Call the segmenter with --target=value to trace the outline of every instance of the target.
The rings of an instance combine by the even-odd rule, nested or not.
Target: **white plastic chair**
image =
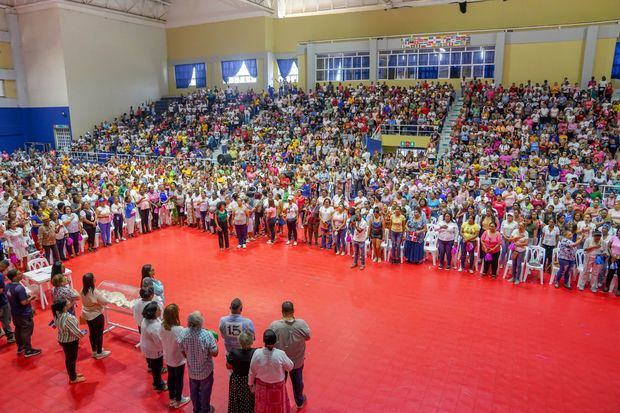
[[[551,271],[551,276],[549,281],[549,285],[553,284],[558,272],[559,272],[558,250],[557,248],[556,248],[553,249],[552,257],[552,261],[551,266],[552,264]]]
[[[388,259],[388,255],[391,248],[391,242],[389,234],[389,229],[386,228],[384,231],[383,241],[382,241],[380,246],[383,251],[383,259],[386,263]]]
[[[437,261],[438,255],[438,233],[429,231],[426,235],[424,241],[424,251],[425,255],[429,253],[432,257],[433,262],[433,266],[435,266]]]
[[[28,271],[31,271],[49,266],[49,264],[46,258],[40,257],[42,258],[36,258],[28,262]]]
[[[539,271],[540,275],[540,282],[542,286],[544,279],[544,273],[545,251],[544,247],[534,246],[527,246],[525,253],[525,268],[521,275],[521,281],[525,282],[530,272],[533,270]]]
[[[576,259],[575,270],[571,275],[571,281],[575,276],[575,272],[579,274],[578,275],[577,280],[581,277],[585,270],[585,253],[583,249],[580,249],[576,251],[575,256]]]

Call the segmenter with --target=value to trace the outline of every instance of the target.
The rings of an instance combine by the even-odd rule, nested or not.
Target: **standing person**
[[[248,228],[248,223],[249,211],[243,200],[236,195],[232,198],[237,202],[233,202],[232,205],[233,225],[234,224],[238,242],[237,248],[246,248]]]
[[[111,223],[112,221],[111,210],[107,202],[104,198],[100,198],[99,203],[96,209],[96,214],[98,226],[100,231],[101,237],[104,247],[111,246]]]
[[[553,256],[553,252],[557,245],[560,234],[560,230],[555,224],[554,220],[550,220],[548,224],[543,227],[542,232],[541,244],[545,251],[545,261],[544,270],[549,273],[551,273]]]
[[[20,282],[23,278],[23,274],[16,269],[12,269],[7,272],[7,276],[10,281],[6,288],[6,295],[10,307],[15,329],[15,336],[17,343],[17,355],[24,354],[26,358],[41,354],[41,350],[32,347],[31,343],[31,339],[34,329],[33,311],[31,302],[36,299],[36,295],[29,295],[25,288]]]
[[[616,296],[620,296],[620,273],[619,269],[620,255],[620,240],[618,232],[616,235],[612,236],[608,242],[607,245],[610,257],[609,258],[609,266],[605,282],[603,289],[604,292],[608,292],[610,288],[614,275],[618,276],[618,281],[616,285]]]
[[[331,202],[329,198],[325,198],[323,201],[323,205],[319,209],[319,217],[320,223],[319,228],[321,240],[321,249],[328,248],[326,249],[331,249],[332,243],[332,232],[331,227],[332,217],[335,209],[331,206]]]
[[[469,255],[469,273],[473,273],[474,265],[474,257],[477,246],[476,242],[480,231],[480,226],[475,221],[475,214],[468,214],[468,220],[461,225],[461,234],[462,238],[461,245],[461,262],[459,271],[464,271],[466,268],[466,260]]]
[[[4,233],[6,241],[5,244],[7,248],[9,256],[16,260],[15,265],[18,269],[27,270],[28,253],[27,249],[26,232],[25,228],[18,227],[16,220],[11,220],[9,223],[9,227]]]
[[[220,201],[217,205],[215,213],[215,224],[218,237],[218,242],[220,250],[229,249],[229,238],[228,217],[228,213],[226,209],[226,204],[224,201]]]
[[[513,212],[509,212],[506,214],[506,218],[501,224],[500,229],[500,233],[502,237],[502,249],[500,257],[500,268],[503,268],[507,263],[510,256],[512,252],[509,248],[510,243],[509,239],[514,231],[518,228],[518,223],[515,221]]]
[[[566,229],[563,233],[563,235],[558,244],[558,261],[560,267],[556,275],[554,283],[555,288],[559,288],[559,282],[563,277],[564,281],[563,284],[565,288],[570,289],[572,288],[569,283],[571,270],[575,263],[576,257],[575,253],[582,240],[582,236],[578,236],[574,242],[573,239],[573,233],[570,229]]]
[[[92,252],[96,250],[95,244],[96,230],[96,217],[95,212],[90,206],[89,202],[84,202],[82,205],[82,209],[80,212],[81,222],[84,229],[88,236],[87,243],[88,241],[88,251]]]
[[[288,245],[292,243],[295,247],[297,244],[297,221],[299,213],[299,208],[295,201],[291,198],[285,211],[285,216],[286,220],[287,228],[288,239],[286,243]]]
[[[138,209],[132,199],[128,194],[125,199],[124,213],[124,217],[127,224],[126,231],[127,229],[127,234],[130,238],[135,236],[135,229],[136,217]]]
[[[56,241],[56,246],[59,252],[60,261],[67,261],[67,256],[65,247],[66,245],[66,238],[68,237],[68,233],[65,227],[59,219],[58,216],[58,212],[54,212],[52,215],[52,219],[55,225],[55,232],[54,236]]]
[[[438,223],[438,249],[439,259],[438,257],[439,264],[438,268],[441,269],[444,267],[444,258],[445,260],[445,269],[450,271],[452,262],[452,250],[454,243],[459,231],[457,224],[452,221],[452,214],[448,213],[444,213],[443,222]]]
[[[265,211],[267,221],[267,225],[269,237],[268,244],[272,244],[275,243],[276,231],[275,227],[277,222],[277,210],[275,206],[275,203],[273,199],[268,199],[268,206]]]
[[[179,312],[179,307],[175,304],[170,304],[164,309],[162,327],[159,333],[162,344],[164,360],[168,369],[168,378],[167,383],[169,394],[169,406],[172,408],[179,408],[187,404],[191,399],[188,397],[183,396],[184,374],[186,361],[181,351],[178,340],[183,329],[180,325]]]
[[[254,413],[290,413],[290,404],[286,386],[286,376],[288,372],[292,372],[295,363],[289,358],[285,352],[275,347],[278,340],[276,333],[272,330],[268,328],[263,335],[264,347],[254,351],[250,364],[250,368],[248,378],[248,384],[255,397],[254,408]]]
[[[255,330],[253,322],[248,318],[241,316],[243,308],[242,302],[238,297],[232,300],[230,307],[230,314],[221,318],[219,324],[219,330],[224,340],[224,344],[228,354],[234,348],[240,348],[239,340],[238,339],[241,333],[249,333],[254,339],[255,335]]]
[[[80,220],[77,214],[73,212],[71,206],[65,206],[64,210],[64,214],[60,218],[68,233],[68,237],[71,238],[71,242],[66,243],[67,247],[67,251],[70,257],[72,258],[79,255],[79,236],[82,228]],[[90,239],[89,244],[90,246]]]
[[[113,218],[114,234],[115,238],[115,242],[118,243],[122,240],[126,240],[123,234],[124,208],[118,197],[114,197],[114,201],[110,208]]]
[[[526,230],[524,221],[519,221],[517,229],[514,230],[509,239],[510,243],[514,244],[514,248],[512,251],[512,278],[508,280],[509,282],[513,281],[515,285],[519,285],[522,271],[522,266],[525,256],[525,252],[526,248],[529,244],[529,235]]]
[[[59,343],[63,349],[65,356],[65,366],[69,376],[70,384],[78,384],[87,380],[82,374],[77,373],[76,368],[80,338],[85,337],[85,332],[79,329],[77,318],[67,310],[73,307],[73,302],[68,300],[58,299],[52,306],[52,311],[54,319],[54,323],[57,329],[57,338]]]
[[[51,221],[49,216],[44,216],[42,220],[42,224],[39,228],[39,240],[45,252],[45,257],[49,263],[54,263],[60,261],[60,254],[56,242],[56,230],[55,226],[56,224]]]
[[[579,278],[578,283],[578,290],[583,291],[588,281],[590,282],[590,290],[595,293],[598,287],[598,278],[602,264],[606,258],[605,256],[607,250],[606,246],[602,241],[602,236],[601,232],[597,230],[592,233],[585,241],[583,247],[585,258],[584,269]]]
[[[153,379],[153,389],[159,393],[168,390],[166,383],[162,380],[163,360],[163,346],[160,338],[161,324],[161,310],[158,303],[150,302],[143,308],[142,315],[143,319],[140,327],[140,348],[147,361],[150,368]]]
[[[0,263],[0,322],[2,327],[0,331],[3,330],[4,334],[7,338],[7,343],[10,344],[16,341],[14,332],[11,326],[11,310],[6,293],[7,287],[4,279],[6,270],[8,269],[10,264],[8,260],[2,260]]]
[[[402,236],[406,226],[406,218],[401,212],[401,208],[398,206],[396,206],[393,213],[390,218],[390,237],[392,244],[391,255],[391,263],[401,263],[401,250]]]
[[[481,237],[481,247],[483,255],[483,265],[482,276],[487,276],[490,267],[492,279],[497,277],[498,264],[501,247],[501,236],[497,230],[497,225],[495,222],[491,222],[487,230],[485,230]],[[490,254],[490,260],[487,259],[487,254]]]
[[[156,296],[160,299],[162,304],[165,302],[164,292],[164,288],[163,283],[155,278],[155,267],[151,264],[144,264],[141,269],[141,287],[145,287],[145,279],[149,278],[148,282],[152,285],[155,296]]]
[[[95,276],[91,273],[85,273],[82,279],[83,287],[81,292],[82,302],[82,307],[81,318],[87,321],[89,332],[89,337],[92,353],[92,358],[101,359],[108,357],[111,352],[103,348],[103,337],[105,321],[103,313],[104,307],[109,302],[96,290],[95,283]]]
[[[150,232],[149,229],[149,214],[151,209],[151,205],[148,197],[145,192],[144,188],[141,188],[136,203],[138,207],[141,223],[142,229],[142,233],[146,233]]]
[[[371,242],[372,253],[374,262],[381,262],[382,251],[381,248],[381,243],[383,242],[384,230],[384,224],[383,217],[381,216],[379,207],[373,207],[373,213],[369,219],[369,234]]]
[[[368,226],[365,220],[361,217],[359,208],[355,213],[354,217],[351,220],[351,225],[353,232],[352,238],[354,251],[353,262],[351,268],[356,268],[359,259],[360,262],[360,270],[365,269],[366,249],[366,241],[368,237]]]
[[[52,293],[53,301],[63,300],[70,301],[72,305],[66,310],[75,316],[75,302],[80,299],[80,294],[70,285],[68,277],[65,276],[66,269],[63,263],[59,261],[52,266],[51,275],[51,282],[53,286]]]
[[[334,233],[335,251],[336,255],[345,255],[347,218],[347,213],[345,209],[343,204],[339,204],[334,212],[332,216],[332,226]]]
[[[406,227],[407,231],[403,250],[404,258],[410,263],[418,264],[423,262],[425,257],[424,250],[424,244],[427,228],[426,215],[421,213],[421,209],[419,207],[415,207],[412,215],[407,221]]]
[[[190,388],[190,395],[193,405],[195,413],[213,413],[214,409],[210,404],[211,396],[213,385],[213,357],[217,356],[219,351],[214,336],[203,327],[204,320],[200,312],[197,311],[190,314],[187,319],[188,327],[181,332],[178,340],[180,348],[187,361],[188,372]]]
[[[294,318],[294,304],[288,300],[282,303],[282,319],[272,322],[269,328],[275,332],[277,339],[276,347],[284,351],[289,358],[293,361],[294,366],[290,372],[291,380],[293,387],[295,401],[298,408],[302,408],[306,403],[307,399],[304,393],[303,372],[306,346],[306,342],[311,338],[309,325],[303,320]]]
[[[254,335],[243,331],[238,337],[238,344],[239,348],[234,348],[226,355],[227,368],[232,371],[229,380],[229,392],[228,413],[243,413],[254,412],[254,395],[251,390],[248,383],[248,379],[252,357],[256,349],[252,348],[254,340]]]

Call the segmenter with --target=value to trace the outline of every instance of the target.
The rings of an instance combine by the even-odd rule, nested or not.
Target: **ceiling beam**
[[[276,12],[273,6],[273,1],[271,0],[236,0],[238,1],[258,8],[262,10],[272,14]]]

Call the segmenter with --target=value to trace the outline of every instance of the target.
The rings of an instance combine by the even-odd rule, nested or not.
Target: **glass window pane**
[[[494,56],[495,52],[493,51],[488,50],[486,51],[485,52],[485,63],[494,63]]]
[[[379,69],[378,74],[378,78],[381,79],[387,79],[387,69]]]
[[[472,67],[470,66],[463,66],[461,70],[461,76],[468,78],[471,78],[472,76]]]
[[[484,62],[484,51],[479,51],[473,52],[473,63],[476,64],[480,64]]]
[[[388,70],[388,74],[387,78],[390,79],[395,79],[396,77],[396,70],[395,68],[391,68],[389,69]]]
[[[409,55],[408,56],[408,65],[411,66],[415,66],[417,63],[417,54],[411,54]]]
[[[472,52],[463,52],[462,55],[462,64],[471,64],[472,60]]]
[[[402,68],[400,67],[398,68],[397,69],[397,79],[404,79],[406,76],[406,68]]]
[[[439,64],[442,65],[447,65],[449,62],[449,54],[445,53],[439,53]]]
[[[461,62],[461,53],[459,52],[452,52],[451,55],[451,64],[460,64]]]
[[[348,57],[347,57],[343,59],[343,67],[347,68],[351,68],[352,66],[352,59],[354,58]]]
[[[490,79],[494,78],[494,65],[485,65],[484,68],[484,77]]]
[[[398,56],[398,65],[401,66],[406,66],[407,64],[407,55],[403,54],[399,55]]]
[[[439,59],[438,53],[431,53],[429,57],[429,65],[433,66],[434,65],[438,65]]]
[[[325,61],[326,60],[317,58],[316,63],[317,69],[324,69],[325,67]]]
[[[341,68],[342,66],[342,58],[338,57],[333,59],[334,63],[334,68]]]
[[[425,66],[428,65],[429,54],[419,54],[419,63],[417,63],[421,66]]]
[[[417,72],[417,68],[415,67],[409,67],[407,70],[407,78],[411,79],[415,79],[416,77]]]
[[[484,77],[483,76],[483,66],[481,65],[475,65],[473,71],[473,77],[478,78]]]
[[[316,73],[317,81],[324,81],[325,79],[325,72],[323,71],[317,71]]]
[[[442,79],[449,78],[449,66],[441,66],[439,67],[438,78]]]
[[[361,59],[361,67],[365,68],[369,68],[370,66],[370,56],[363,56]]]
[[[389,66],[391,67],[395,67],[397,64],[397,55],[390,55],[389,58]]]
[[[369,80],[370,78],[370,69],[362,69],[362,75],[361,79],[364,80]]]
[[[450,69],[450,78],[453,79],[458,79],[460,78],[461,68],[460,66],[451,66]]]

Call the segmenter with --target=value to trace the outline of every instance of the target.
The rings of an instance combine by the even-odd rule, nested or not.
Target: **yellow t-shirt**
[[[479,235],[480,231],[480,227],[479,225],[475,223],[470,225],[468,222],[462,223],[461,230],[465,241],[470,241],[474,239]]]
[[[397,217],[394,213],[391,217],[391,231],[396,232],[403,232],[404,230],[405,216],[401,214],[401,215]]]

